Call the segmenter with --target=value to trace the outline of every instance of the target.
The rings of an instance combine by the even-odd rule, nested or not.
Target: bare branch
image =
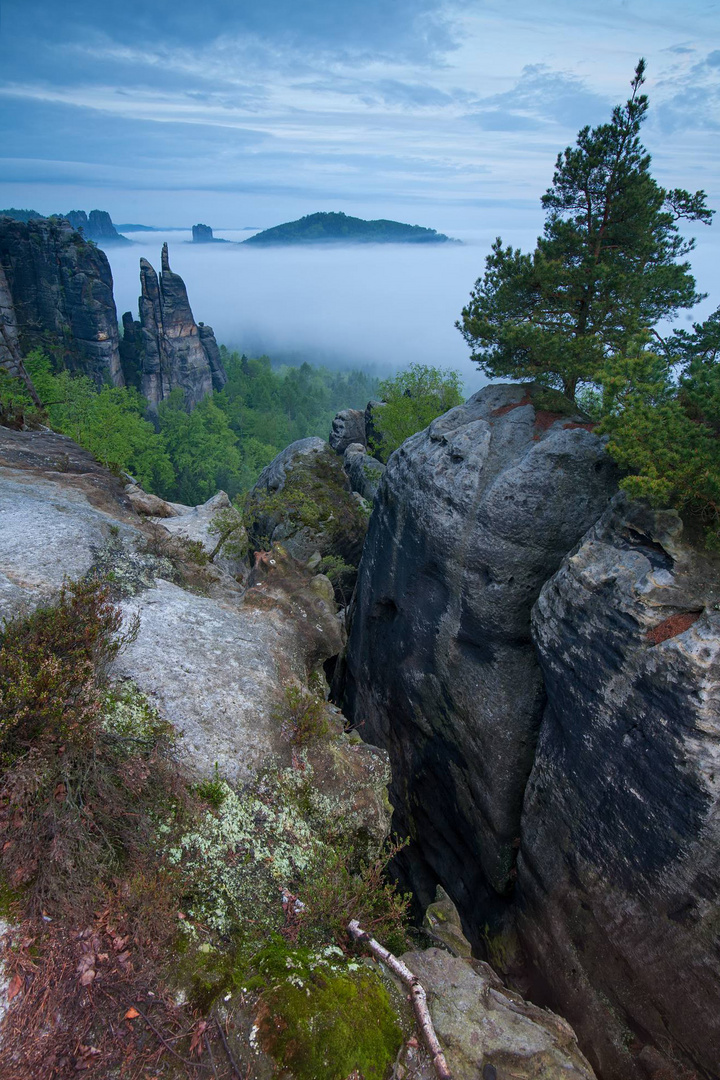
[[[348,926],[348,931],[355,940],[362,943],[397,976],[410,989],[412,1004],[419,1027],[428,1050],[431,1056],[439,1080],[453,1080],[437,1037],[427,1005],[426,993],[419,980],[406,965],[361,929],[357,920],[351,920]]]

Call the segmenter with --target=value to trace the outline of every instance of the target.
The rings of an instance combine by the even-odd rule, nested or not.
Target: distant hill
[[[123,224],[116,224],[115,227],[118,232],[155,232],[160,231],[154,227],[151,227],[139,224],[132,224],[127,223]]]
[[[243,241],[242,244],[267,245],[314,244],[329,243],[458,243],[445,235],[431,229],[384,219],[366,220],[346,215],[341,212],[320,212],[263,231]]]

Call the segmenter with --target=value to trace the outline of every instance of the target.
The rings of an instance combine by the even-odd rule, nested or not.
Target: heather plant
[[[104,684],[106,667],[136,632],[134,624],[121,634],[122,618],[119,609],[111,602],[108,587],[96,579],[64,584],[55,603],[40,606],[32,613],[6,622],[0,635],[0,748],[6,759],[39,739],[46,741],[70,740],[82,744],[93,738],[104,708]]]

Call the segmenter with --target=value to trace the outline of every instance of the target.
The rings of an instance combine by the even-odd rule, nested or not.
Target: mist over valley
[[[193,244],[190,228],[131,234],[133,245],[105,248],[112,270],[119,319],[124,311],[136,311],[139,288],[138,261],[143,256],[159,269],[161,246],[168,241],[171,267],[184,278],[195,318],[213,326],[218,342],[252,355],[268,354],[274,361],[296,364],[306,361],[335,368],[360,367],[382,377],[413,362],[461,371],[468,395],[486,383],[486,378],[469,359],[468,348],[454,325],[497,235],[507,244],[531,251],[543,224],[540,207],[501,215],[486,210],[480,229],[437,228],[462,240],[462,244],[423,245],[381,244],[270,247],[237,246],[250,235],[247,230],[214,229],[214,235],[233,244]],[[711,230],[694,230],[699,242],[691,260],[700,290],[711,292],[717,275],[718,239]],[[713,308],[712,297],[692,311],[692,319],[704,318]],[[690,313],[682,313],[679,324],[687,323]]]

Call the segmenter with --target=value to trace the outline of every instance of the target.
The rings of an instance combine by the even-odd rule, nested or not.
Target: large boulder
[[[575,1024],[582,1044],[604,1080],[716,1074],[720,1056],[720,963],[718,945],[720,918],[720,562],[688,538],[676,514],[655,512],[619,497],[542,590],[533,614],[533,635],[547,692],[547,704],[523,812],[518,877],[521,939],[554,1005]]]
[[[421,982],[428,995],[432,1020],[454,1080],[503,1080],[511,1077],[517,1080],[595,1080],[593,1071],[579,1049],[574,1032],[564,1020],[548,1011],[533,1005],[505,988],[488,964],[455,957],[440,948],[405,953],[402,959]],[[434,1073],[428,1069],[428,1080]]]
[[[343,459],[343,463],[353,491],[359,494],[369,502],[373,501],[378,490],[385,467],[378,459],[368,454],[365,446],[359,443],[352,443],[346,448]]]
[[[365,428],[365,416],[362,410],[348,409],[338,413],[332,421],[332,427],[328,439],[329,444],[337,454],[343,455],[348,446],[353,443],[360,443],[365,445],[366,441]]]
[[[246,780],[277,755],[289,755],[288,743],[278,719],[287,686],[302,683],[343,647],[344,635],[328,580],[303,568],[279,551],[271,552],[244,592],[234,579],[215,566],[185,567],[185,550],[165,526],[182,520],[181,516],[161,520],[154,525],[137,515],[121,482],[67,437],[45,432],[18,432],[0,427],[0,616],[9,617],[54,597],[66,578],[78,579],[96,570],[108,576],[128,620],[140,615],[138,637],[117,657],[113,677],[132,680],[178,731],[178,748],[188,772],[212,777],[217,762],[223,776],[234,783]],[[198,524],[206,507],[187,515]]]
[[[343,709],[371,741],[390,750],[394,781],[391,793],[398,831],[414,840],[403,856],[405,870],[423,905],[432,899],[438,879],[458,905],[471,938],[478,942],[499,898],[512,888],[524,789],[531,768],[544,702],[543,684],[530,636],[530,611],[545,581],[604,509],[615,487],[615,470],[600,439],[581,416],[548,412],[532,387],[505,385],[487,387],[410,439],[391,456],[377,495],[359,573],[355,612],[348,649]]]

